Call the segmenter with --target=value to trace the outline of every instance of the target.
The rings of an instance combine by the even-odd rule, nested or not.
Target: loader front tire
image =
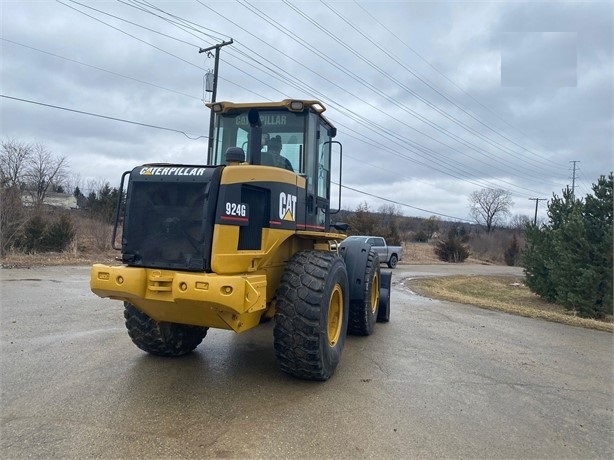
[[[137,347],[151,354],[168,357],[182,356],[192,351],[201,343],[207,332],[208,328],[165,322],[159,322],[154,320],[144,313],[128,302],[124,302],[125,307],[124,314],[126,327],[133,342]]]
[[[311,380],[326,380],[332,376],[339,362],[346,338],[349,309],[348,278],[344,260],[335,253],[323,251],[301,251],[293,256],[286,266],[276,293],[274,337],[274,343],[277,360],[282,371],[299,378]]]

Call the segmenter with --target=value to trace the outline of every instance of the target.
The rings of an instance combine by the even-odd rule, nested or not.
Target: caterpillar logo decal
[[[143,167],[140,171],[139,175],[150,176],[154,175],[158,176],[160,175],[164,176],[168,175],[179,176],[203,176],[206,168],[192,167],[150,167]]]
[[[295,221],[296,208],[297,196],[289,193],[281,192],[279,198],[279,218],[284,221]]]

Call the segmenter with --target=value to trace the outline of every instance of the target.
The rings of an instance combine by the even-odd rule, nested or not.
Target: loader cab
[[[277,167],[292,171],[295,175],[305,180],[295,179],[297,184],[304,184],[304,203],[305,215],[303,220],[304,230],[315,231],[327,231],[330,224],[331,190],[331,163],[336,129],[323,115],[324,107],[319,101],[285,100],[280,102],[264,103],[259,104],[220,102],[208,104],[215,115],[214,135],[208,165],[234,165],[241,167],[248,165]],[[281,142],[281,151],[277,154],[275,145]],[[341,170],[341,157],[339,153],[339,175]]]

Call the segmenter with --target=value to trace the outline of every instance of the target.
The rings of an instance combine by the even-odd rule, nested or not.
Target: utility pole
[[[536,202],[535,207],[534,223],[532,224],[536,225],[538,208],[539,201],[543,201],[548,200],[545,198],[529,198],[529,200],[532,200]]]
[[[200,48],[198,54],[206,52],[208,57],[212,57],[212,51],[215,50],[215,59],[213,81],[212,96],[211,103],[216,102],[217,87],[219,63],[219,52],[222,47],[233,43],[233,39],[231,37],[230,41],[220,43],[204,49]],[[213,110],[211,108],[209,128],[208,151],[208,164],[211,164],[213,153],[213,143],[212,145],[214,126],[214,115]]]
[[[572,185],[572,195],[575,196],[575,188],[576,170],[576,164],[580,162],[581,161],[574,160],[576,161],[570,161],[570,163],[573,163]]]

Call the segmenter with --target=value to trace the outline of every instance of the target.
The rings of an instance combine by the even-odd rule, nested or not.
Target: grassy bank
[[[448,277],[429,278],[410,280],[406,282],[409,288],[421,295],[438,299],[473,305],[478,307],[510,313],[533,318],[538,318],[570,325],[590,328],[603,331],[614,332],[614,323],[611,317],[604,321],[592,320],[578,317],[561,306],[546,302],[531,292],[523,283],[522,277],[468,276],[452,276]]]

